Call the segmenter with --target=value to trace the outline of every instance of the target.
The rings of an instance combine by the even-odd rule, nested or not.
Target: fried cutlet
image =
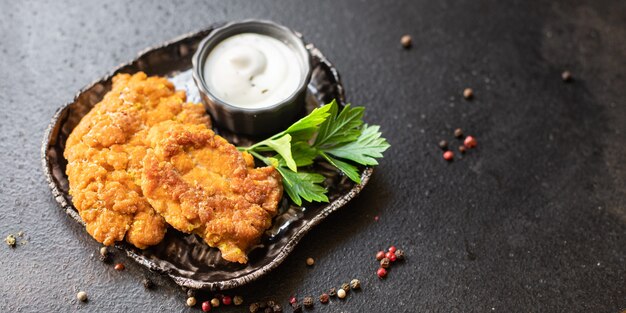
[[[144,195],[157,212],[163,216],[168,224],[185,233],[195,233],[202,237],[210,246],[219,248],[225,260],[242,263],[247,263],[247,251],[258,242],[265,230],[271,226],[272,217],[276,215],[277,206],[282,196],[282,186],[280,174],[272,167],[254,168],[254,162],[251,155],[239,151],[232,145],[204,125],[188,125],[172,122],[165,122],[151,128],[147,139],[153,149],[148,150],[144,159],[142,190]]]
[[[142,163],[148,148],[146,137],[151,127],[163,121],[207,127],[210,122],[202,104],[185,103],[186,97],[184,91],[176,91],[172,83],[162,77],[148,77],[141,72],[133,75],[121,74],[114,77],[112,89],[79,123],[67,139],[64,155],[68,162],[66,172],[68,176],[72,201],[86,225],[87,232],[98,241],[106,245],[125,239],[138,248],[142,248],[159,243],[163,238],[166,230],[166,224],[162,216],[156,213],[144,196],[140,187],[141,181]]]

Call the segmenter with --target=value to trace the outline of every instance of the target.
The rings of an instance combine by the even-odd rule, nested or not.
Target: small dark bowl
[[[218,125],[236,133],[258,136],[273,134],[286,128],[299,116],[304,112],[306,90],[311,77],[311,56],[299,34],[283,26],[270,21],[256,20],[246,20],[238,22],[232,22],[214,30],[202,41],[192,59],[193,67],[193,77],[206,108]],[[255,33],[269,36],[284,42],[300,59],[303,73],[297,89],[286,99],[271,106],[263,108],[243,108],[231,105],[215,96],[208,87],[204,77],[204,65],[207,57],[214,47],[227,38],[242,33]]]

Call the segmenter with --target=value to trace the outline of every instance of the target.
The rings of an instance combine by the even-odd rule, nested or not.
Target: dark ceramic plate
[[[294,248],[301,238],[314,226],[321,222],[327,215],[341,207],[357,195],[368,181],[372,173],[372,168],[362,168],[362,184],[356,185],[326,164],[318,161],[311,169],[326,176],[325,184],[329,191],[330,203],[318,204],[306,204],[300,207],[293,205],[287,198],[283,199],[279,213],[274,220],[272,229],[268,230],[257,247],[250,252],[248,264],[244,265],[223,261],[217,249],[211,248],[195,235],[188,235],[169,228],[164,240],[158,245],[142,250],[122,242],[117,243],[116,247],[126,252],[128,256],[151,270],[169,275],[178,284],[188,288],[217,290],[233,288],[257,279],[279,265]],[[191,75],[191,58],[199,43],[214,27],[181,37],[142,53],[132,62],[122,65],[109,74],[81,90],[73,101],[59,109],[54,116],[46,132],[42,149],[42,159],[45,174],[54,197],[67,214],[79,223],[83,223],[72,203],[65,169],[67,162],[63,156],[66,139],[80,120],[111,88],[111,78],[118,73],[131,73],[143,71],[150,75],[168,76],[178,88],[186,90],[189,101],[200,102],[200,98]],[[345,100],[344,92],[338,73],[318,49],[309,44],[307,48],[313,56],[313,72],[307,95],[307,110],[336,99],[342,106]],[[236,145],[250,144],[256,139],[226,132],[223,128],[214,130]]]

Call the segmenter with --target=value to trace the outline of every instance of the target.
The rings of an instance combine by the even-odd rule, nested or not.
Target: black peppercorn
[[[195,297],[196,293],[197,292],[193,289],[188,289],[187,292],[187,296],[190,297]]]
[[[390,260],[387,258],[383,258],[380,262],[380,266],[383,268],[389,268],[390,264]]]
[[[405,256],[404,251],[399,249],[395,252],[397,259],[398,260],[404,260]]]
[[[444,150],[446,150],[448,147],[448,142],[445,140],[441,140],[439,143],[439,147]]]
[[[337,295],[336,288],[335,289],[334,287],[330,289],[329,292],[329,296],[334,297]]]
[[[350,285],[347,283],[343,283],[341,287],[341,289],[342,289],[347,292],[350,290]]]
[[[303,301],[303,305],[308,308],[312,307],[313,305],[313,298],[309,296],[305,296],[307,297],[304,297]]]
[[[466,151],[466,147],[462,145],[458,147],[458,149],[460,153],[464,154]]]
[[[274,307],[276,305],[275,301],[271,300],[268,300],[266,303],[267,307]]]
[[[250,313],[258,313],[260,310],[259,303],[252,303],[249,308]]]
[[[146,278],[145,277],[142,281],[142,283],[145,289],[150,289],[154,288],[154,284],[150,279]]]
[[[561,76],[563,81],[566,82],[568,82],[572,80],[572,75],[570,71],[564,71]]]
[[[458,128],[456,130],[455,128],[454,135],[455,137],[460,138],[463,136],[463,133],[462,129]]]
[[[113,259],[112,258],[109,253],[105,255],[99,255],[99,260],[104,263],[108,264],[112,262]]]

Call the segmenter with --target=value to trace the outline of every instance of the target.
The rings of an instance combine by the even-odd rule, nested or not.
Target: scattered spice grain
[[[454,130],[454,136],[457,138],[461,138],[463,136],[463,132],[461,128],[458,128]]]
[[[569,82],[571,81],[573,76],[572,76],[571,72],[566,70],[567,71],[562,72],[561,77],[564,82]]]
[[[305,296],[303,300],[303,305],[308,308],[310,308],[312,307],[314,302],[313,303],[313,298],[309,296]]]
[[[398,249],[394,246],[390,246],[388,249],[388,252],[395,253],[397,250]]]
[[[390,264],[390,259],[386,258],[383,258],[380,262],[381,269],[382,268],[389,268]]]
[[[212,298],[210,302],[213,307],[219,307],[220,304],[220,300],[217,298]]]
[[[291,296],[293,297],[290,297],[289,302],[291,304],[297,303],[298,302],[296,297],[295,296]]]
[[[188,297],[195,297],[196,293],[197,292],[193,289],[188,289],[186,293]]]
[[[191,307],[195,306],[197,301],[195,297],[191,296],[193,297],[188,297],[186,301],[186,305],[189,307]]]
[[[306,259],[306,262],[307,266],[313,266],[315,264],[315,260],[312,258],[310,257]]]
[[[244,303],[242,302],[244,302],[242,297],[240,296],[234,296],[233,298],[233,302],[235,306],[239,306],[240,305]]]
[[[104,247],[101,247],[99,251],[101,256],[105,256],[105,257],[109,255],[109,252],[107,247],[106,246],[102,246]]]
[[[399,260],[400,261],[405,259],[405,254],[403,250],[399,249],[398,249],[395,254],[397,258],[397,260]]]
[[[446,150],[448,147],[448,142],[445,140],[441,140],[438,145],[441,149]]]
[[[341,289],[347,292],[350,290],[350,284],[346,283],[343,283],[341,287]]]
[[[377,274],[379,278],[383,278],[387,275],[387,271],[386,269],[381,267],[377,270]]]
[[[361,288],[361,284],[359,280],[357,279],[353,279],[350,283],[350,285],[351,289],[356,290],[360,289]]]
[[[476,139],[472,136],[467,136],[464,141],[464,144],[466,148],[470,149],[476,147],[477,143]]]
[[[295,303],[293,304],[292,305],[293,311],[294,313],[298,313],[302,312],[302,306],[300,304],[296,303]]]
[[[209,301],[204,301],[201,306],[202,311],[205,312],[209,312],[211,310],[211,306]]]
[[[329,296],[334,297],[338,294],[337,293],[336,287],[335,289],[334,287],[330,289],[329,292]]]
[[[323,304],[327,304],[329,301],[329,295],[327,293],[323,293],[319,298],[319,301]]]
[[[379,251],[376,255],[376,260],[380,261],[381,260],[385,257],[385,252],[383,251]]]
[[[283,311],[282,306],[279,304],[275,304],[272,308],[273,312],[276,313],[282,313]]]
[[[338,298],[343,299],[345,298],[347,294],[345,290],[343,289],[339,289],[337,292],[337,294]]]
[[[452,161],[454,157],[454,153],[451,151],[447,151],[443,153],[443,158],[447,161]]]
[[[119,271],[123,271],[125,268],[124,264],[120,263],[117,263],[114,267],[115,270]]]
[[[255,313],[259,312],[260,308],[259,305],[260,307],[259,303],[252,303],[249,308],[249,312],[251,313]]]
[[[224,295],[222,299],[222,303],[225,305],[230,305],[232,302],[232,298],[230,296]]]
[[[473,90],[470,88],[465,88],[463,92],[463,97],[468,100],[472,98],[473,96]]]
[[[83,291],[79,291],[77,294],[77,299],[82,302],[86,302],[88,299],[87,293]]]
[[[458,147],[459,152],[463,154],[467,151],[466,150],[465,146],[462,145]]]
[[[16,239],[14,235],[12,234],[10,234],[6,237],[5,242],[6,242],[8,246],[12,247],[12,248],[16,246]]]
[[[402,46],[406,49],[410,48],[412,45],[412,40],[411,36],[407,34],[402,36],[400,41]]]

